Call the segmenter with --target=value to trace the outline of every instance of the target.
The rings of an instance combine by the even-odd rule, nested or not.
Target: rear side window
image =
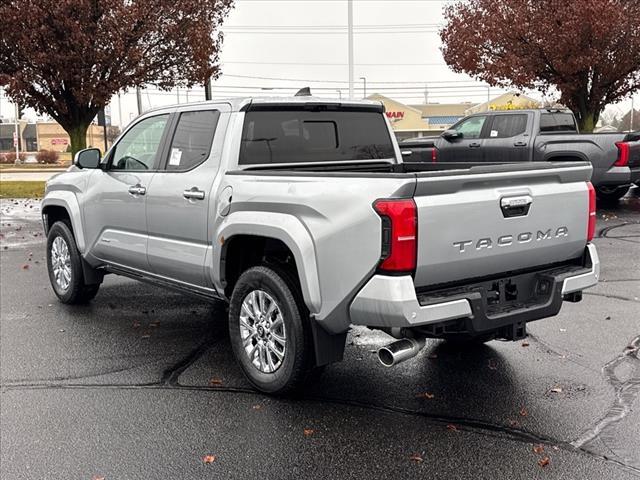
[[[181,113],[178,122],[172,141],[166,170],[172,171],[179,170],[190,170],[203,162],[208,158],[220,112],[213,110],[207,110],[205,111],[185,112]]]
[[[328,162],[393,158],[395,155],[392,142],[383,116],[380,112],[359,110],[330,110],[326,109],[308,110],[297,107],[246,111],[239,160],[240,165],[312,162]]]
[[[540,132],[577,132],[575,120],[572,114],[568,113],[542,113],[540,120]]]
[[[527,125],[527,114],[502,114],[494,116],[492,126],[489,135],[490,138],[507,138],[516,136],[525,133]]]

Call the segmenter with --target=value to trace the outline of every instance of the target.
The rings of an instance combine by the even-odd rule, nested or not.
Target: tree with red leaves
[[[571,109],[576,116],[582,131],[589,132],[593,130],[604,107],[628,97],[640,89],[640,0],[465,0],[448,6],[445,11],[446,26],[440,32],[443,56],[448,65],[458,72],[463,72],[493,85],[534,88],[546,93],[555,88],[560,94],[559,101]]]
[[[51,116],[69,133],[72,153],[86,147],[86,134],[88,127],[98,113],[118,91],[153,83],[162,89],[199,84],[220,74],[217,63],[223,37],[218,29],[232,7],[234,0],[1,0],[0,5],[0,84],[12,100]]]

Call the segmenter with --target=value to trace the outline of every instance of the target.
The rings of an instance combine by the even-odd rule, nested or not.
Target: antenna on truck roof
[[[312,96],[310,89],[310,87],[305,87],[298,90],[298,92],[294,95],[297,96]]]

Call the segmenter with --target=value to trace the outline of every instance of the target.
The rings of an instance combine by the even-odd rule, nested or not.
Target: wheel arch
[[[50,227],[58,220],[68,219],[78,249],[81,254],[85,254],[85,241],[79,204],[73,192],[59,191],[48,192],[42,202],[41,209],[45,233],[48,234]]]
[[[214,239],[222,247],[214,249],[213,281],[216,288],[228,298],[228,293],[236,278],[238,264],[247,268],[264,259],[265,254],[270,258],[283,260],[286,255],[291,255],[292,261],[289,265],[293,265],[304,301],[311,314],[318,313],[321,305],[321,298],[315,250],[310,234],[299,220],[291,215],[266,212],[238,212],[230,215],[218,230]],[[246,261],[240,258],[246,256]]]

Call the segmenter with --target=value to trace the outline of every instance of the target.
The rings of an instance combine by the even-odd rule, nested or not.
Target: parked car
[[[600,265],[594,244],[595,199],[588,162],[532,163],[452,168],[447,164],[405,164],[379,101],[330,101],[306,96],[283,99],[239,99],[162,108],[144,114],[129,126],[102,159],[97,148],[79,151],[70,170],[49,180],[41,207],[47,239],[47,264],[53,290],[63,304],[87,302],[97,294],[104,275],[112,273],[152,283],[212,301],[229,302],[228,326],[234,354],[248,380],[261,392],[282,393],[300,386],[317,368],[342,359],[347,332],[351,323],[381,329],[400,339],[379,351],[380,361],[389,366],[417,354],[427,337],[480,343],[495,338],[517,340],[526,336],[526,323],[557,314],[564,300],[579,301],[583,290],[597,283]]]
[[[618,200],[626,194],[632,184],[640,182],[640,133],[614,133],[580,134],[573,114],[569,111],[561,110],[542,109],[540,110],[496,111],[474,114],[463,119],[437,137],[425,137],[406,140],[400,143],[406,161],[437,162],[469,162],[473,164],[515,162],[548,161],[590,161],[594,167],[592,180],[600,200]]]

